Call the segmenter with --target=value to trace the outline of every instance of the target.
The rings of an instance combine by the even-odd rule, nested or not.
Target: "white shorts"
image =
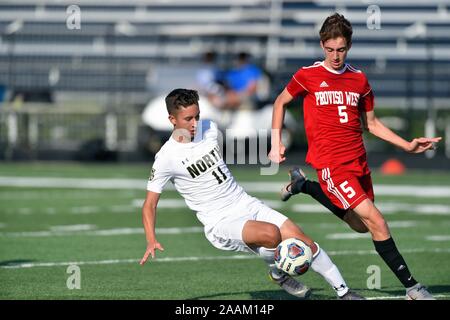
[[[214,225],[206,225],[204,229],[205,235],[214,247],[223,250],[250,252],[254,253],[255,248],[251,248],[244,243],[242,236],[242,231],[245,223],[250,220],[266,222],[274,224],[279,228],[288,218],[279,212],[270,208],[258,199],[248,195],[226,211],[226,216]]]

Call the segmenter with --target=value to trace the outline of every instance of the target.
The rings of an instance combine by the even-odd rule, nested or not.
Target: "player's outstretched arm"
[[[285,147],[281,140],[282,129],[284,121],[285,111],[285,105],[290,102],[293,98],[289,92],[285,88],[282,93],[278,96],[274,103],[272,119],[271,145],[271,149],[268,156],[271,161],[275,163],[280,163],[285,161]]]
[[[374,111],[370,111],[363,114],[363,119],[367,130],[374,135],[402,149],[407,152],[414,153],[420,153],[435,148],[434,144],[440,141],[442,137],[431,138],[427,138],[423,137],[419,138],[416,138],[411,141],[407,141],[399,136],[391,130],[384,125],[375,115]]]
[[[156,214],[156,210],[160,195],[159,193],[148,191],[142,209],[142,216],[143,222],[147,243],[147,247],[144,255],[140,262],[141,266],[145,263],[150,255],[153,259],[155,256],[155,251],[158,250],[162,251],[164,250],[161,244],[156,240],[155,229]]]
[[[437,147],[435,147],[435,143],[439,142],[442,138],[441,137],[431,138],[419,137],[421,138],[416,138],[409,142],[409,149],[405,151],[412,153],[419,153],[423,152],[427,150],[433,150]]]

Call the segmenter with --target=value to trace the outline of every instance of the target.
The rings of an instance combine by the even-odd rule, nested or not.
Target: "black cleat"
[[[291,182],[286,185],[282,188],[280,196],[282,201],[287,201],[292,195],[300,193],[300,191],[307,178],[303,171],[299,168],[297,167],[293,167],[293,168],[289,170],[289,174]]]

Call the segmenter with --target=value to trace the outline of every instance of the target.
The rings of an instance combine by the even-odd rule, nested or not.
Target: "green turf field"
[[[268,279],[264,263],[252,255],[216,250],[204,237],[201,226],[194,214],[185,206],[176,192],[169,190],[163,193],[157,219],[157,236],[166,251],[157,253],[157,259],[149,262],[143,267],[138,264],[146,246],[141,220],[140,206],[144,197],[150,165],[92,165],[51,163],[0,164],[0,299],[292,299]],[[391,226],[391,231],[414,276],[426,285],[440,299],[450,299],[450,172],[409,172],[403,177],[385,177],[374,172],[373,179],[376,186],[397,185],[393,190],[382,189],[376,199]],[[326,250],[340,269],[349,286],[367,297],[386,299],[400,299],[404,292],[401,286],[374,251],[370,238],[364,235],[360,238],[330,213],[320,212],[320,206],[305,195],[295,197],[286,203],[279,202],[276,191],[287,176],[285,167],[276,176],[260,176],[257,167],[230,167],[236,178],[248,189],[248,193],[264,200],[295,221]],[[335,299],[334,293],[322,278],[311,270],[299,279],[314,289],[311,299]],[[374,265],[381,268],[381,289],[369,289],[367,268]],[[80,289],[68,289],[67,280],[71,275],[66,270],[71,263],[80,267]],[[402,187],[430,191],[411,195],[401,193]]]

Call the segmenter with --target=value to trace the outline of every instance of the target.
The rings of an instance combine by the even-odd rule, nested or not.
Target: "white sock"
[[[279,270],[275,265],[274,257],[275,249],[274,247],[273,249],[262,247],[258,247],[256,250],[258,254],[262,257],[264,261],[268,266],[271,272],[271,275],[276,279],[280,278],[283,274],[283,271]]]
[[[346,284],[343,278],[335,264],[331,260],[325,251],[319,247],[320,246],[316,243],[318,250],[315,254],[311,266],[313,270],[323,276],[326,281],[332,286],[338,296],[341,297],[347,293],[349,289]]]

